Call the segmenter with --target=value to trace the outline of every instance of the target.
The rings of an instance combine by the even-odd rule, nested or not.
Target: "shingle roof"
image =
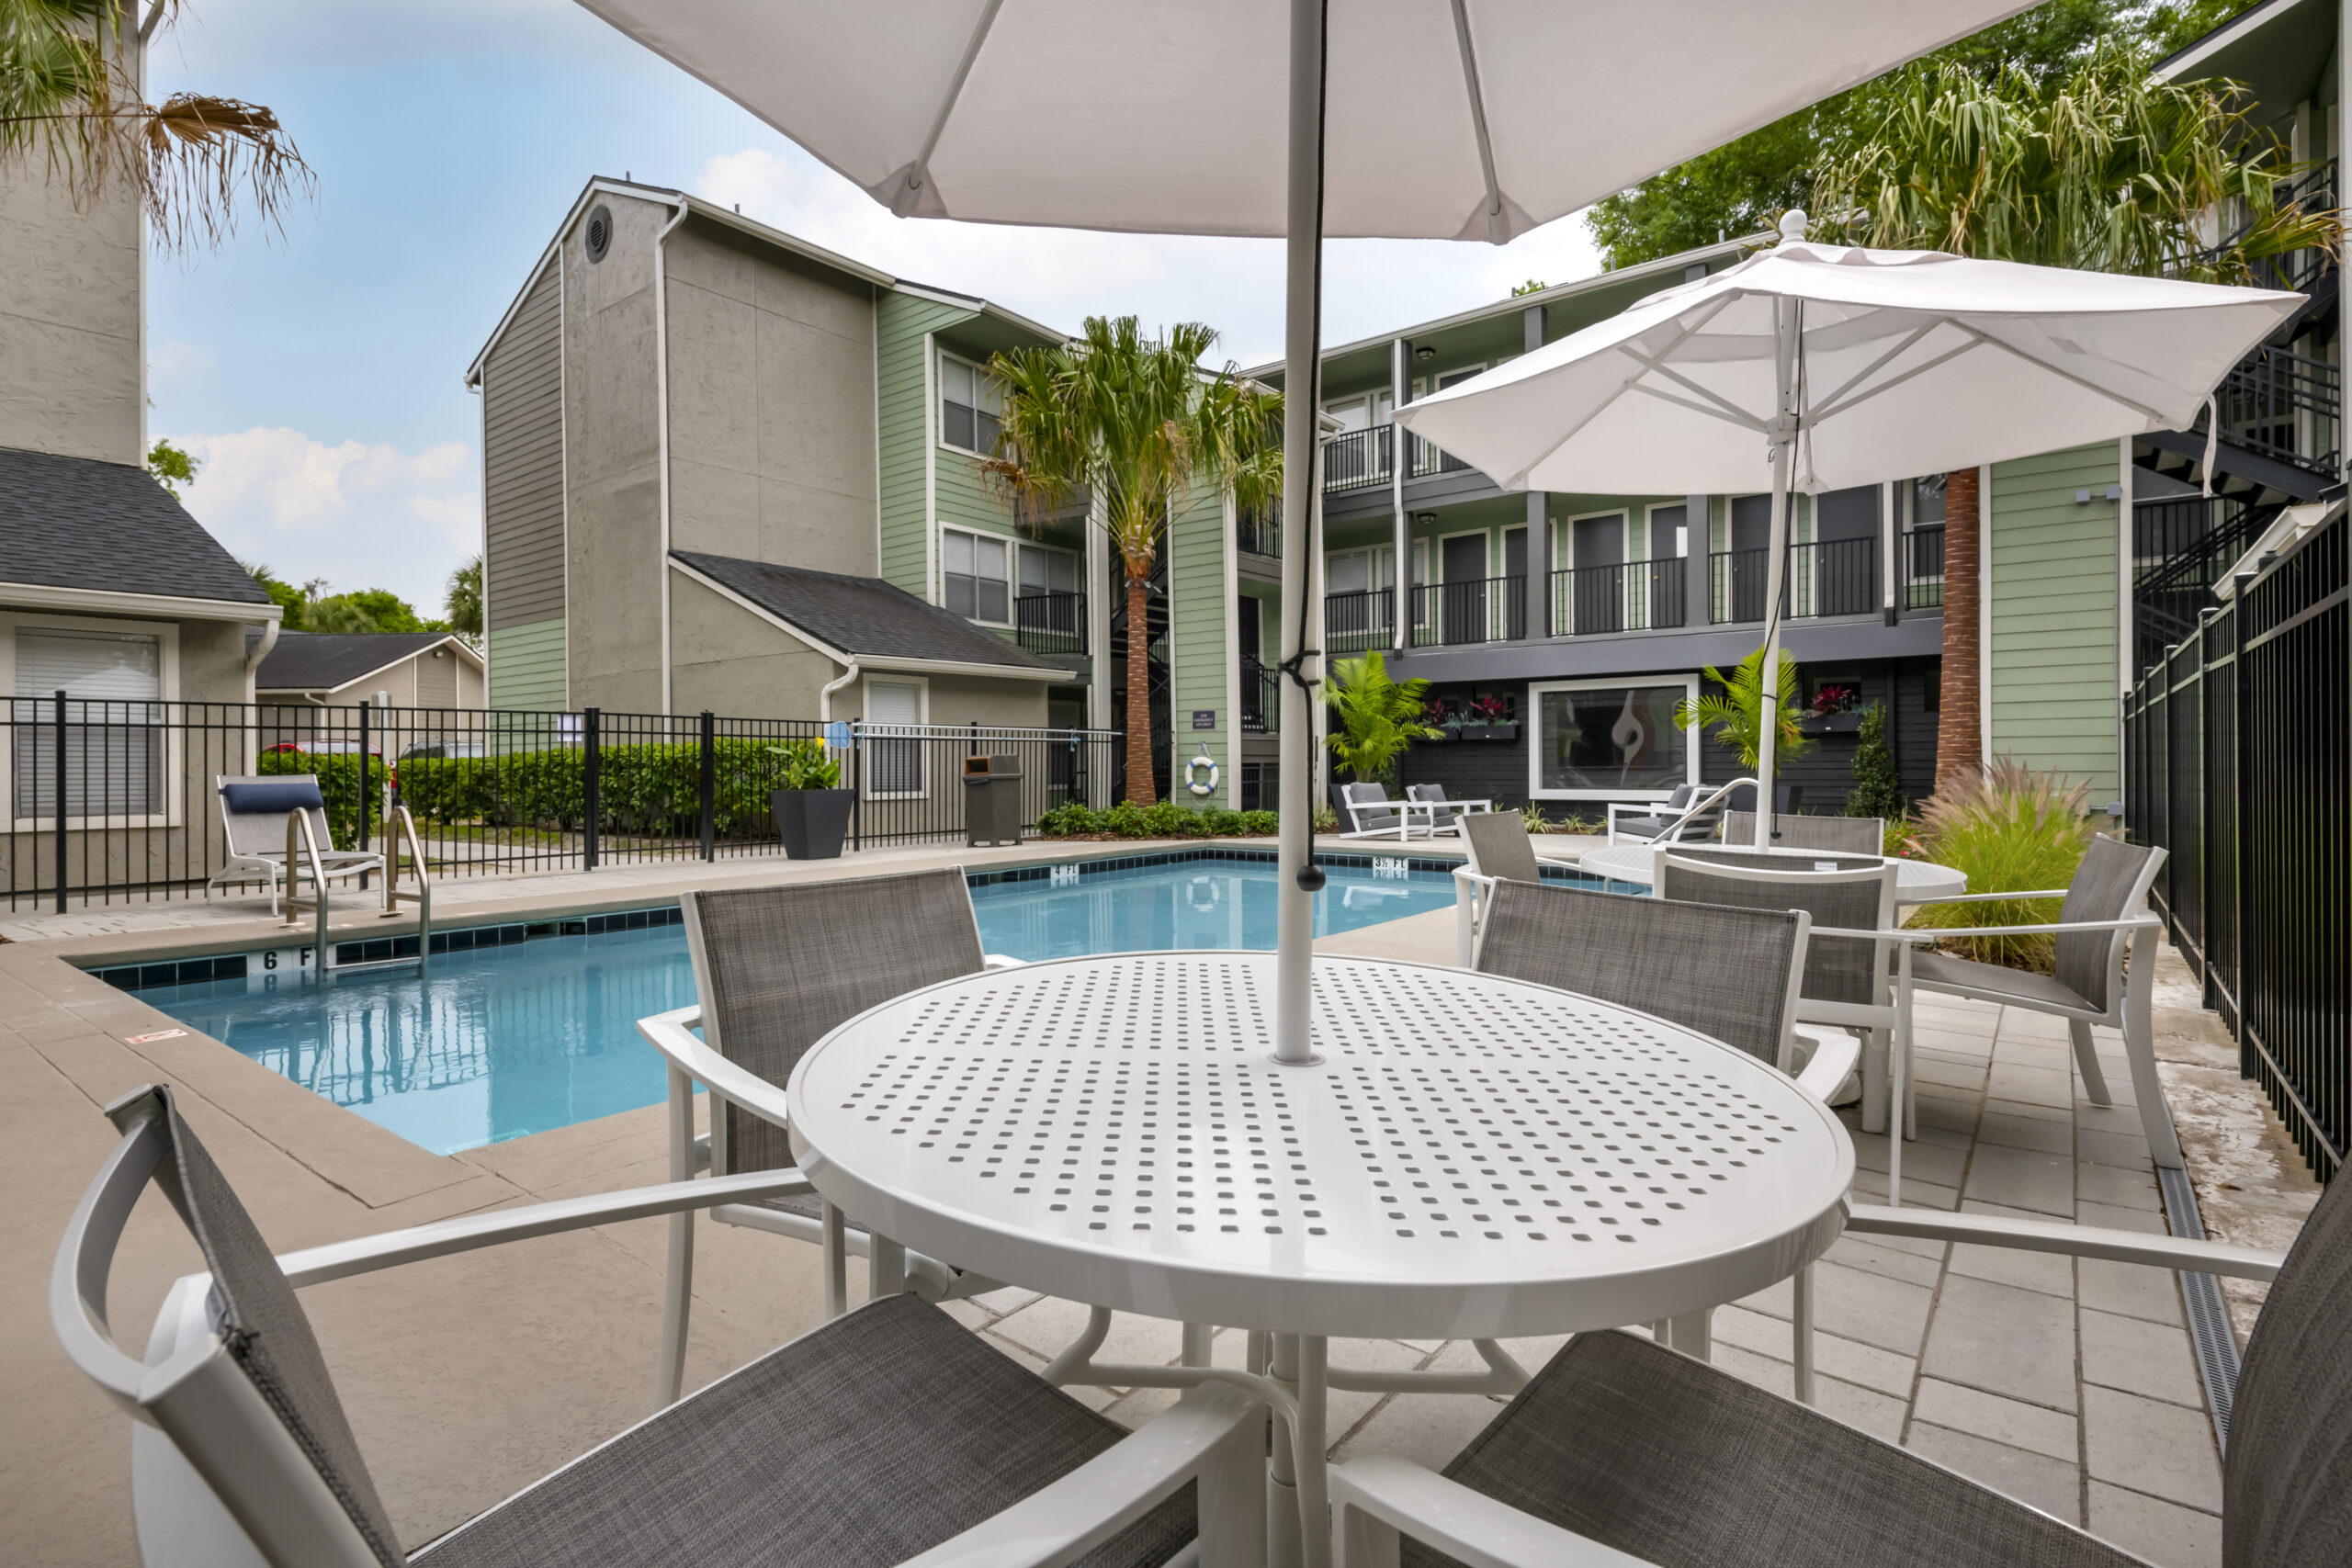
[[[1064,673],[1062,668],[882,580],[821,572],[731,558],[673,550],[673,558],[836,650],[863,656],[999,665],[1012,671]]]
[[[232,558],[156,480],[138,467],[0,447],[0,581],[211,600],[266,606],[271,601]]]
[[[334,634],[285,632],[256,671],[256,691],[332,691],[379,670],[453,639],[447,632]]]

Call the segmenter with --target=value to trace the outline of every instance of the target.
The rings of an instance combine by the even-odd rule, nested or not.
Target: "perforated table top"
[[[1577,867],[1590,874],[1647,886],[1653,884],[1654,848],[1642,844],[1616,844],[1583,851]],[[1964,872],[1926,861],[1898,860],[1898,886],[1905,894],[1924,897],[1946,897],[1965,893],[1967,881]],[[1804,870],[1814,858],[1805,851],[1777,851]],[[1719,849],[1741,847],[1717,844],[1701,847]]]
[[[843,1024],[806,1055],[788,1088],[796,1151],[811,1181],[856,1222],[967,1270],[1096,1305],[1221,1325],[1330,1336],[1484,1337],[1578,1330],[1660,1318],[1748,1294],[1791,1274],[1835,1241],[1853,1169],[1852,1145],[1836,1118],[1779,1072],[1710,1038],[1589,998],[1457,970],[1327,957],[1315,961],[1313,1039],[1321,1066],[1283,1066],[1272,1060],[1272,954],[1218,951],[1076,958],[978,975],[914,992]]]

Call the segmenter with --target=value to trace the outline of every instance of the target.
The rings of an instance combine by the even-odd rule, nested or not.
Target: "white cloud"
[[[174,436],[200,464],[198,479],[183,492],[187,506],[227,548],[243,559],[266,561],[289,582],[324,577],[334,592],[384,587],[416,604],[422,614],[437,614],[450,571],[481,547],[481,504],[474,451],[466,442],[441,442],[412,454],[391,445],[346,440],[334,446],[286,427],[257,427],[238,433]]]
[[[151,379],[160,389],[178,389],[198,386],[209,378],[216,366],[211,354],[199,345],[181,339],[169,338],[159,344],[150,362]]]
[[[1221,331],[1223,351],[1247,365],[1279,357],[1283,338],[1282,245],[1277,241],[1124,234],[897,219],[849,182],[787,144],[709,157],[691,186],[705,199],[741,206],[745,215],[900,276],[984,297],[1059,330],[1075,331],[1088,314],[1137,314],[1148,324],[1199,319]],[[1591,276],[1599,263],[1579,215],[1570,215],[1501,248],[1444,241],[1335,241],[1326,250],[1325,342],[1338,344],[1501,299],[1532,276],[1555,284]]]

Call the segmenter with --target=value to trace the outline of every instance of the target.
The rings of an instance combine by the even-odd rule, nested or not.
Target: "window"
[[[872,679],[866,682],[865,724],[884,728],[883,736],[870,736],[865,744],[866,792],[870,796],[919,795],[924,794],[924,741],[916,734],[890,734],[895,730],[911,730],[922,723],[926,692],[922,682]]]
[[[56,817],[60,733],[52,698],[61,688],[69,698],[62,735],[66,818],[150,817],[164,812],[163,647],[157,636],[24,626],[15,633],[14,814],[18,820]]]
[[[1051,593],[1073,593],[1078,592],[1080,570],[1080,558],[1069,552],[1023,543],[1019,551],[1019,596],[1024,598]]]
[[[1538,730],[1531,752],[1530,795],[1537,798],[1637,800],[1661,798],[1679,785],[1696,781],[1698,729],[1681,730],[1675,722],[1676,706],[1697,694],[1695,676],[1639,683],[1602,681],[1537,682],[1529,687]]]
[[[996,379],[968,362],[943,354],[940,357],[941,410],[940,438],[944,445],[984,456],[993,455],[1001,426],[1001,386]]]
[[[1001,538],[950,529],[943,530],[944,604],[954,614],[989,624],[1002,625],[1010,622],[1008,557],[1009,543]]]

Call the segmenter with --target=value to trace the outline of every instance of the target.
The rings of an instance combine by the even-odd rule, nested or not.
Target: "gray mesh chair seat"
[[[1466,854],[1466,865],[1456,873],[1456,964],[1464,968],[1472,966],[1491,894],[1500,881],[1540,883],[1544,865],[1573,870],[1565,862],[1546,861],[1537,856],[1522,818],[1514,812],[1487,812],[1462,818],[1460,829]]]
[[[1391,801],[1384,784],[1374,783],[1348,783],[1340,787],[1341,803],[1348,819],[1341,836],[1351,837],[1395,833],[1401,838],[1408,836],[1412,826],[1408,814]]]
[[[1772,820],[1770,843],[1776,848],[1833,851],[1878,857],[1883,851],[1884,819],[1841,817],[1821,817],[1777,813]],[[1724,815],[1721,838],[1725,847],[1753,846],[1757,815],[1752,811],[1729,811]]]
[[[288,1274],[164,1089],[148,1088],[109,1109],[123,1136],[69,1224],[57,1270],[74,1289],[52,1299],[52,1323],[71,1358],[145,1422],[134,1430],[140,1531],[153,1561],[271,1564],[275,1568],[392,1568],[413,1561],[440,1568],[628,1568],[677,1562],[701,1568],[883,1568],[956,1538],[1117,1448],[1129,1435],[979,1340],[933,1305],[904,1294],[880,1296],[672,1404],[408,1557],[396,1537]],[[1076,1560],[1101,1568],[1160,1565],[1195,1535],[1198,1489],[1214,1484],[1223,1499],[1261,1496],[1262,1416],[1227,1392],[1189,1406],[1190,1425],[1154,1451],[1124,1458],[1012,1529],[1021,1543],[1063,1532],[1102,1543]],[[158,1379],[115,1347],[102,1308],[124,1220],[152,1179],[183,1217],[210,1272],[182,1279],[166,1296],[154,1342],[175,1372]],[[694,1205],[708,1184],[694,1182],[589,1201],[477,1216],[331,1248],[330,1278],[620,1217],[614,1206],[644,1200]],[[1251,1518],[1227,1501],[1226,1534],[1246,1533]],[[1042,1548],[997,1551],[989,1562],[1032,1562]]]
[[[1442,1473],[1522,1512],[1664,1568],[2140,1568],[2141,1562],[2051,1517],[1833,1419],[1704,1364],[1621,1331],[1582,1335],[1553,1359]],[[1453,1561],[1408,1538],[1400,1557],[1407,1568],[1436,1568]]]
[[[1607,807],[1606,818],[1609,839],[1614,843],[1620,834],[1640,841],[1652,841],[1673,827],[1705,793],[1711,793],[1713,786],[1687,784],[1676,786],[1666,801],[1645,811],[1641,807],[1612,803]],[[1711,837],[1721,812],[1717,809],[1693,815],[1676,836],[1679,840],[1702,840]]]
[[[1449,798],[1444,784],[1433,783],[1409,785],[1405,789],[1408,801],[1442,808],[1427,813],[1428,825],[1432,832],[1460,832],[1463,820],[1468,816],[1491,813],[1491,804],[1484,800],[1453,801]]]
[[[2055,976],[1964,958],[1954,954],[1928,951],[1917,953],[1913,959],[1915,984],[1948,988],[2042,1010],[2075,1011],[2093,1016],[2104,1011]]]

